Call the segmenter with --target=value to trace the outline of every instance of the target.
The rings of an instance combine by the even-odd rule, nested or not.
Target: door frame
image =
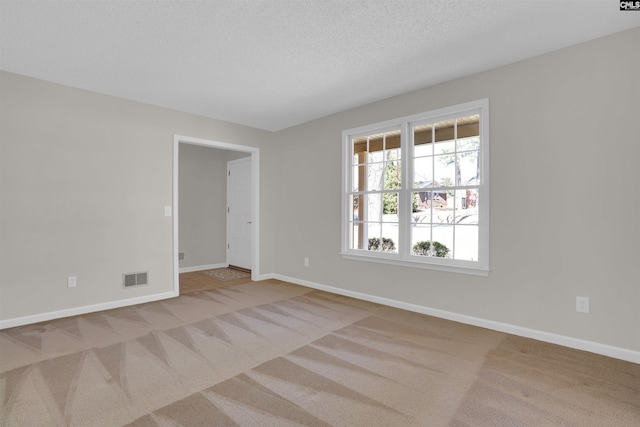
[[[179,295],[179,208],[179,144],[188,144],[227,150],[250,153],[251,169],[252,201],[251,205],[252,213],[252,259],[251,264],[252,276],[252,280],[259,280],[260,275],[259,268],[259,246],[259,226],[260,222],[259,209],[259,164],[260,152],[259,148],[181,135],[174,135],[173,142],[173,195],[172,199],[173,229],[172,249],[173,255],[174,292],[176,296]]]

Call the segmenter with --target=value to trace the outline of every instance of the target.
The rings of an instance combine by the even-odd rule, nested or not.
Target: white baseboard
[[[213,264],[197,266],[189,267],[184,267],[179,269],[179,273],[183,273],[199,271],[214,269],[220,268],[224,268],[228,267],[228,264],[224,263],[219,263],[217,264]]]
[[[635,363],[640,364],[640,352],[632,350],[561,335],[461,314],[391,299],[362,293],[277,274],[270,273],[257,276],[252,280],[261,280],[276,279],[312,288],[371,302],[445,319],[546,342],[586,351]],[[79,307],[4,320],[0,320],[0,330],[9,328],[67,317],[161,300],[179,296],[178,292],[173,291],[163,293]],[[225,267],[225,263],[195,267],[191,271]]]
[[[123,307],[161,300],[179,296],[179,292],[172,291],[163,293],[102,303],[95,304],[50,312],[36,314],[15,318],[0,320],[0,330],[20,326],[42,322],[56,319]],[[228,267],[226,263],[221,263],[180,269],[180,273]],[[252,279],[255,280],[264,280],[274,278],[274,274],[265,274]]]
[[[273,273],[272,278],[312,288],[376,303],[449,320],[528,338],[598,354],[635,363],[640,364],[640,352],[632,350],[561,335],[475,317],[414,304],[343,289]]]
[[[0,320],[0,330],[8,328],[41,322],[61,318],[117,308],[151,302],[170,298],[177,297],[178,293],[173,291],[163,293],[102,303],[78,307],[62,310],[21,317],[3,320]]]

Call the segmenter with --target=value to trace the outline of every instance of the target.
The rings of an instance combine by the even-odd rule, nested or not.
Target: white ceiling
[[[385,98],[503,65],[640,25],[640,12],[622,12],[617,0],[289,0],[127,1],[122,0],[44,1],[0,0],[0,69],[84,89],[274,131]]]

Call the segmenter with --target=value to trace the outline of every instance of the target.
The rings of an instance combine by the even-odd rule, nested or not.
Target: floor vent
[[[143,285],[148,285],[148,272],[138,272],[140,273],[135,273],[123,274],[123,284],[125,288],[138,286]]]

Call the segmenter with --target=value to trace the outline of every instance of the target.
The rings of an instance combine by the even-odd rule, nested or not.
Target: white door
[[[227,264],[251,270],[252,264],[252,200],[251,157],[245,158],[228,162],[227,185],[227,204],[228,208],[227,219]]]

